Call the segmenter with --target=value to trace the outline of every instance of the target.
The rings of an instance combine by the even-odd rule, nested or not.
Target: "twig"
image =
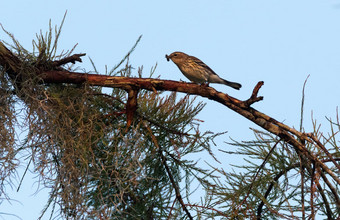
[[[173,209],[175,204],[176,204],[177,197],[176,197],[173,202],[169,212],[168,219],[167,217],[168,220],[171,219],[171,215],[173,215],[171,213]]]
[[[299,156],[300,162],[301,180],[301,203],[302,219],[305,219],[305,214],[306,216],[305,209],[305,190],[304,192],[305,186],[305,168],[303,160],[305,159],[303,157],[300,153]],[[305,87],[308,79],[310,75],[308,75],[303,85],[302,93],[301,108],[300,123],[300,127],[299,131],[302,132],[303,126],[303,117],[304,109],[305,91]],[[305,146],[305,139],[300,139],[301,144]]]
[[[19,191],[22,184],[24,178],[29,168],[31,161],[32,163],[33,156],[31,156],[31,157],[28,164],[27,165],[23,175],[21,179],[20,178],[19,186],[17,188],[17,193]]]
[[[324,171],[323,173],[319,167],[316,168],[320,170],[319,172],[323,180],[330,189],[333,195],[337,206],[340,211],[340,198],[336,188],[332,185],[324,173]],[[338,160],[339,162],[340,160],[340,159]]]
[[[304,110],[303,112],[304,106],[305,92],[305,88],[308,78],[310,77],[310,73],[305,80],[305,81],[303,85],[302,95],[301,106],[301,111],[300,126],[300,132],[302,132],[303,124],[303,114]]]
[[[316,136],[310,133],[308,133],[307,136],[313,140],[316,144],[316,146],[320,148],[327,156],[329,158],[330,158],[333,163],[337,168],[340,172],[340,164],[339,164],[335,161],[333,157],[325,147],[318,139]]]
[[[137,98],[139,90],[131,88],[131,89],[128,90],[128,98],[126,106],[127,122],[126,128],[127,130],[130,126],[133,120],[135,113],[137,109]]]
[[[312,170],[311,177],[310,194],[310,203],[311,213],[310,218],[313,219],[315,218],[315,214],[314,199],[314,184],[316,177],[315,173],[316,165],[315,163],[312,163]]]
[[[324,190],[321,186],[318,179],[315,179],[318,189],[318,191],[320,194],[322,198],[325,205],[326,212],[328,219],[334,219],[330,205],[324,192]],[[338,208],[338,211],[340,208],[340,203],[339,198],[336,192],[335,196],[336,204]],[[318,173],[320,173],[321,176],[324,176],[324,174],[321,169],[317,167],[316,169]],[[328,179],[327,178],[323,178],[324,180],[328,181]]]
[[[165,157],[162,153],[162,151],[159,147],[159,153],[161,157],[162,161],[163,164],[166,170],[171,183],[174,188],[176,193],[176,197],[178,201],[179,201],[181,205],[183,210],[184,210],[187,215],[189,219],[193,219],[190,213],[186,207],[186,205],[185,205],[181,195],[180,192],[179,188],[176,183],[166,162],[166,158]]]
[[[209,207],[193,204],[187,204],[187,206],[200,208],[204,209],[208,209],[213,211],[216,212],[222,216],[227,217],[229,217],[224,213],[223,212],[211,207]]]
[[[303,164],[303,158],[301,154],[299,154],[300,162],[301,179],[301,205],[302,215],[302,219],[305,219],[305,203],[304,192],[305,194],[304,190],[304,186],[305,182],[304,183],[305,173],[305,168]]]
[[[240,207],[242,206],[248,197],[253,186],[255,181],[259,174],[261,170],[262,170],[266,163],[269,157],[272,153],[276,147],[277,145],[281,140],[282,139],[278,140],[275,144],[270,150],[266,156],[262,163],[258,169],[258,170],[253,178],[248,190],[248,191],[245,197],[239,206]]]
[[[71,63],[75,64],[76,61],[81,62],[83,61],[81,60],[83,59],[79,58],[86,55],[86,53],[83,53],[79,54],[73,54],[72,56],[66,57],[62,59],[57,61],[53,61],[53,65],[56,67],[57,67],[67,64],[67,63]]]
[[[152,131],[149,126],[145,125],[145,126],[149,132],[150,136],[151,136],[152,140],[157,148],[158,148],[158,152],[161,158],[162,163],[165,168],[168,175],[170,181],[175,191],[176,197],[180,204],[181,204],[182,208],[186,214],[187,214],[188,218],[192,220],[193,218],[187,208],[182,198],[179,188],[176,183],[173,176],[172,177],[171,171],[166,162],[166,157],[163,155],[162,150],[158,144],[158,142],[156,138],[153,134]]]
[[[263,100],[263,96],[259,96],[259,97],[257,96],[260,88],[261,88],[264,83],[263,81],[259,81],[255,87],[254,88],[251,96],[248,100],[244,101],[245,105],[248,107],[254,103],[259,101]]]

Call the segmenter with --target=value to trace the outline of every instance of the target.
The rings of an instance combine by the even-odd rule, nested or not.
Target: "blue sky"
[[[259,110],[290,126],[299,127],[301,96],[302,87],[305,79],[310,74],[305,92],[305,129],[311,131],[311,111],[319,123],[326,123],[325,116],[335,118],[340,94],[339,84],[340,62],[340,2],[335,0],[315,1],[317,0],[285,1],[263,0],[223,0],[205,1],[201,0],[145,1],[64,1],[25,1],[14,0],[1,3],[0,23],[10,32],[28,49],[32,49],[32,40],[40,30],[47,31],[50,18],[53,25],[59,25],[66,10],[68,12],[59,44],[60,51],[70,49],[77,43],[76,52],[84,52],[93,59],[98,70],[104,73],[106,64],[111,67],[118,63],[135,42],[139,35],[143,35],[142,40],[130,58],[131,64],[136,67],[143,65],[146,77],[153,65],[158,64],[155,74],[162,79],[187,80],[172,62],[166,62],[164,56],[174,51],[182,51],[201,59],[223,78],[241,83],[243,86],[239,92],[223,85],[210,85],[215,88],[239,99],[247,99],[258,81],[263,80],[264,85],[260,92],[264,100],[252,106]],[[217,140],[219,148],[228,149],[228,145],[223,142],[231,137],[237,140],[249,140],[253,138],[250,127],[258,127],[225,107],[212,101],[201,99],[208,103],[206,107],[198,117],[204,121],[200,130],[210,130],[215,132],[229,131]],[[21,202],[1,203],[0,213],[7,212],[16,214],[23,219],[36,219],[46,202],[46,191],[42,190],[36,194],[37,185],[31,175],[26,177],[19,193],[8,191],[12,197]],[[83,63],[78,65],[88,71],[93,70],[87,56]],[[241,163],[241,158],[228,158],[229,163]],[[10,41],[4,32],[0,31],[0,39]],[[321,126],[326,132],[328,123]],[[4,219],[18,219],[6,215]]]

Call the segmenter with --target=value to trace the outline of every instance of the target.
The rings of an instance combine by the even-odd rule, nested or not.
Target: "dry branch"
[[[81,58],[80,57],[87,55],[84,53],[80,54],[75,54],[71,56],[67,57],[57,61],[53,61],[53,65],[57,67],[64,65],[68,63],[76,64],[75,63],[76,61],[81,62],[82,62]]]
[[[129,128],[133,120],[135,113],[137,109],[137,102],[138,90],[133,89],[129,89],[128,92],[128,98],[126,106],[127,124],[127,129]]]

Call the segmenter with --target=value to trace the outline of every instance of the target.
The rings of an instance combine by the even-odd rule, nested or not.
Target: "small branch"
[[[80,54],[73,54],[72,56],[66,57],[60,60],[52,62],[54,63],[52,64],[56,67],[58,67],[66,64],[69,63],[75,64],[76,61],[81,62],[83,61],[81,60],[83,59],[79,58],[86,55],[86,53],[82,53]]]
[[[320,193],[322,198],[325,205],[326,211],[326,213],[328,217],[328,219],[333,219],[333,215],[332,211],[330,207],[330,205],[324,192],[324,190],[321,186],[318,179],[316,179],[316,183],[318,188],[318,192]],[[336,205],[338,210],[340,210],[340,204],[339,197],[336,191],[335,190],[335,195],[333,192],[333,194],[335,197]],[[316,167],[317,171],[321,176],[325,176],[323,172],[320,168]],[[328,181],[328,179],[327,178],[323,178],[324,180]],[[328,183],[327,185],[329,185]],[[332,191],[332,188],[331,189]],[[333,189],[334,191],[334,188]]]
[[[15,55],[0,41],[0,66],[4,67],[3,68],[8,74],[11,79],[15,80],[19,74],[22,63],[20,59]]]
[[[262,163],[258,169],[258,170],[253,178],[248,190],[248,191],[245,197],[239,206],[240,207],[244,204],[250,193],[254,184],[254,183],[260,172],[262,170],[266,163],[269,157],[272,153],[278,144],[281,140],[282,139],[278,140],[275,144],[270,150],[266,156]]]
[[[154,120],[146,116],[141,114],[140,112],[136,111],[135,114],[141,119],[147,121],[152,124],[165,130],[170,133],[182,136],[189,136],[192,134],[182,132],[168,128],[165,124],[158,123]],[[103,93],[88,93],[91,95],[102,96],[107,97],[106,101],[109,101],[113,103],[112,100],[120,102],[120,103],[125,105],[125,104],[122,100],[118,99],[117,98],[107,94]],[[123,114],[126,114],[126,109],[119,109],[119,112],[113,112],[105,115],[106,119],[107,118],[111,116],[115,116],[117,117]],[[0,89],[1,91],[1,87]]]
[[[305,166],[303,164],[303,158],[301,154],[299,154],[300,164],[301,180],[301,207],[302,215],[302,219],[305,219],[305,192],[304,187],[305,183],[304,178],[305,180]]]
[[[127,130],[130,126],[132,122],[137,109],[137,103],[138,89],[132,89],[128,90],[128,98],[126,106],[127,122],[126,128]]]
[[[176,193],[176,197],[180,204],[181,204],[182,208],[185,212],[187,214],[188,218],[192,220],[193,218],[188,210],[185,205],[181,195],[180,192],[179,188],[176,183],[166,162],[166,159],[162,152],[160,148],[159,149],[159,153],[161,157],[162,161],[162,162],[166,170],[171,183],[174,188]]]
[[[334,187],[330,181],[328,179],[324,173],[319,167],[316,168],[321,171],[318,171],[320,174],[323,180],[329,188],[331,191],[334,197],[336,204],[338,208],[339,211],[340,209],[340,198],[337,191],[336,187]],[[340,161],[340,159],[337,160]]]
[[[315,214],[314,199],[314,195],[315,191],[314,187],[315,179],[317,178],[315,173],[316,165],[314,162],[312,165],[312,171],[310,181],[311,181],[310,190],[310,203],[311,213],[310,217],[311,219],[315,219]]]
[[[33,157],[32,155],[29,161],[23,174],[21,180],[20,178],[19,186],[17,187],[17,191],[18,193],[23,182],[23,180],[26,174],[33,159]]]
[[[269,186],[264,195],[264,199],[266,200],[270,193],[272,189],[281,176],[283,175],[291,169],[295,167],[292,167],[294,166],[290,167],[290,169],[280,171],[275,177],[272,182]],[[265,204],[264,200],[263,202],[262,200],[257,209],[257,219],[261,219],[263,207]]]
[[[260,88],[261,88],[264,83],[263,81],[259,81],[255,87],[254,88],[251,96],[248,100],[244,101],[245,105],[249,107],[251,105],[256,102],[263,100],[263,96],[259,96],[259,97],[257,96]]]
[[[223,212],[211,207],[209,207],[193,204],[187,204],[187,206],[200,208],[205,209],[211,210],[215,212],[224,217],[228,217],[226,218],[230,217],[228,216],[224,213]]]
[[[313,140],[316,144],[316,146],[320,148],[327,156],[329,158],[330,158],[333,163],[337,168],[340,172],[340,164],[339,164],[335,161],[333,157],[326,148],[318,139],[316,136],[310,133],[308,133],[307,136]]]
[[[304,107],[305,91],[306,84],[308,79],[310,75],[310,73],[305,80],[304,84],[303,85],[302,96],[301,105],[301,109],[300,113],[301,111],[300,122],[300,132],[302,131],[303,125],[303,117]]]
[[[181,204],[182,208],[187,215],[190,220],[193,220],[193,218],[187,208],[183,200],[178,186],[175,181],[170,169],[167,164],[166,159],[167,158],[163,155],[162,150],[158,144],[158,142],[152,131],[149,126],[145,125],[145,126],[149,132],[150,136],[151,136],[152,140],[157,148],[158,148],[158,152],[161,158],[162,163],[168,175],[170,181],[175,191],[176,197],[176,198],[179,202]]]

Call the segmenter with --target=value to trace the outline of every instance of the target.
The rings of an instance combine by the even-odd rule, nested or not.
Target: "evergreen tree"
[[[38,35],[32,52],[26,50],[11,34],[13,45],[0,42],[0,117],[1,149],[0,186],[2,198],[6,198],[6,186],[13,185],[12,178],[20,163],[17,156],[24,154],[39,177],[39,183],[50,189],[50,198],[42,213],[43,217],[48,207],[52,207],[62,217],[68,219],[202,219],[210,218],[247,219],[312,218],[318,215],[325,215],[329,219],[337,219],[340,215],[339,185],[340,157],[337,137],[340,127],[339,121],[330,121],[330,135],[326,137],[320,134],[316,122],[312,133],[305,133],[302,128],[298,131],[252,108],[252,104],[263,99],[256,95],[264,82],[259,82],[249,100],[241,101],[208,87],[203,88],[199,85],[143,77],[142,68],[135,74],[128,60],[140,38],[124,58],[112,70],[101,76],[94,67],[95,73],[91,74],[78,72],[70,63],[81,62],[82,54],[73,54],[73,49],[57,55],[57,45],[61,28],[55,30],[55,37],[51,26],[47,33]],[[198,95],[219,102],[262,127],[264,131],[254,130],[255,141],[235,141],[231,143],[237,150],[223,152],[245,157],[244,165],[235,165],[237,171],[229,173],[220,168],[203,169],[197,165],[197,161],[186,160],[195,152],[204,152],[214,159],[210,147],[218,134],[199,131],[199,121],[195,120],[205,104],[198,101],[188,95]],[[207,194],[201,201],[193,201],[189,199],[193,190],[190,186],[191,181],[198,181]],[[15,128],[19,124],[29,132],[21,145],[15,141]],[[25,113],[24,123],[16,117],[21,110]],[[178,98],[177,92],[183,92],[187,94]],[[108,92],[105,87],[113,88]]]

